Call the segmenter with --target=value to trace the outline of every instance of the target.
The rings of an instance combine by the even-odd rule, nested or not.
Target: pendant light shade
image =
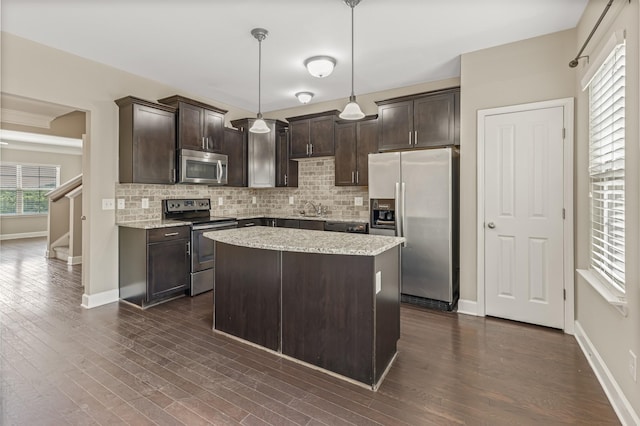
[[[269,133],[270,129],[265,122],[262,117],[261,110],[261,44],[268,34],[268,30],[261,28],[256,28],[251,31],[251,35],[258,40],[259,44],[259,48],[258,87],[258,111],[257,118],[254,122],[252,126],[249,130],[249,132],[254,133]]]
[[[344,0],[344,3],[348,5],[351,9],[351,56],[352,62],[351,85],[351,95],[348,103],[339,117],[346,120],[356,120],[364,118],[365,116],[357,102],[354,90],[354,8],[359,4],[361,0]]]
[[[260,114],[253,124],[249,131],[253,133],[268,133],[271,131],[264,120],[262,119],[262,115]]]

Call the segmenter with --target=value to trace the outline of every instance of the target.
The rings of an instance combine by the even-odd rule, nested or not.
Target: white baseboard
[[[119,301],[119,289],[115,289],[91,295],[83,294],[82,298],[82,302],[81,307],[88,309]]]
[[[623,425],[640,425],[640,418],[631,405],[620,388],[607,366],[588,337],[578,321],[575,321],[575,337],[579,345],[601,385],[619,419]]]
[[[477,305],[477,301],[473,301],[469,300],[459,299],[458,304],[457,312],[461,314],[471,315],[476,316],[478,316]]]
[[[10,240],[28,238],[42,237],[46,237],[47,235],[47,231],[38,231],[36,232],[19,233],[11,234],[4,234],[0,235],[0,241],[3,240]]]
[[[74,265],[81,264],[82,262],[82,256],[69,256],[67,260],[67,264],[70,265]]]

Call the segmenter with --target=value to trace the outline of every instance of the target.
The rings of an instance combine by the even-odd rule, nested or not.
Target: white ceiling
[[[1,6],[1,27],[4,31],[173,86],[183,91],[257,112],[257,79],[258,43],[250,34],[251,28],[264,27],[270,32],[263,44],[262,110],[266,112],[299,105],[293,94],[299,91],[310,91],[316,94],[313,102],[347,98],[350,92],[350,8],[339,0],[59,0],[3,0]],[[460,54],[575,27],[588,0],[363,0],[355,9],[355,92],[361,94],[460,76]],[[332,75],[323,79],[312,78],[305,70],[303,60],[314,55],[331,55],[337,59],[337,67]]]

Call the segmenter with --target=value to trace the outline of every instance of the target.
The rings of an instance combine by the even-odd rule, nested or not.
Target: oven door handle
[[[226,229],[233,229],[237,227],[237,222],[225,222],[223,223],[218,224],[196,225],[192,226],[192,230],[194,231],[211,230],[220,230],[221,228]]]

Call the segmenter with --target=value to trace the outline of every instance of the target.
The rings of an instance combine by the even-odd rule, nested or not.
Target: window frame
[[[588,162],[589,206],[589,275],[588,280],[592,285],[605,287],[600,289],[596,288],[606,299],[615,304],[625,302],[626,286],[626,221],[625,217],[626,209],[626,86],[626,44],[623,40],[610,47],[606,57],[591,77],[587,86],[588,92],[589,153]],[[602,81],[603,77],[610,84],[611,98],[607,100],[607,120],[602,119],[595,126],[593,117],[603,115],[602,105],[594,108],[594,102],[602,100],[604,96],[599,96],[594,100],[594,81]],[[608,127],[606,137],[594,141],[594,135],[601,132]],[[616,82],[616,70],[621,70],[622,84]],[[611,158],[598,162],[595,157],[611,156]],[[620,225],[613,225],[612,215]],[[616,181],[621,182],[622,188],[615,185]],[[602,252],[607,258],[598,262],[598,258],[603,258]],[[621,86],[621,94],[614,89]],[[615,134],[622,135],[621,139],[616,139]],[[621,199],[615,195],[622,192]],[[622,256],[614,252],[620,252],[620,243]],[[605,236],[599,239],[596,234]],[[617,63],[621,68],[614,68]],[[616,163],[623,163],[622,168]],[[621,103],[621,108],[616,110]]]
[[[48,205],[46,211],[38,213],[36,212],[24,212],[24,195],[25,191],[29,191],[33,190],[49,192],[60,186],[60,178],[61,166],[58,164],[45,164],[21,162],[9,162],[1,161],[0,165],[5,166],[15,166],[16,168],[15,180],[16,184],[16,213],[0,213],[0,217],[5,218],[13,218],[40,217],[48,215]],[[23,185],[24,176],[22,171],[24,167],[31,167],[55,169],[55,186],[52,188],[25,188]],[[7,190],[12,191],[13,189],[0,188],[3,191]]]

